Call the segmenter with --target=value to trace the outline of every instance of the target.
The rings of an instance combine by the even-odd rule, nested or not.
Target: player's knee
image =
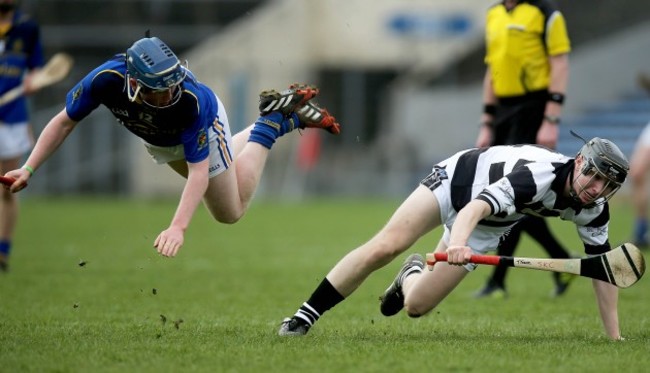
[[[405,303],[404,309],[408,316],[412,318],[418,318],[420,317],[425,313],[420,311],[420,310],[413,306]]]
[[[421,314],[417,313],[411,313],[407,312],[407,315],[412,318],[418,318],[422,316]]]
[[[227,224],[233,224],[239,221],[244,215],[244,211],[232,211],[228,212],[220,211],[215,211],[211,210],[212,215],[214,219],[220,223]]]
[[[222,216],[216,217],[216,220],[221,223],[226,224],[234,224],[238,222],[241,219],[242,215],[225,215],[227,216]]]
[[[416,299],[410,298],[407,296],[404,303],[404,309],[408,316],[412,318],[417,318],[422,316],[426,314],[430,311],[431,307],[427,305],[417,301]]]

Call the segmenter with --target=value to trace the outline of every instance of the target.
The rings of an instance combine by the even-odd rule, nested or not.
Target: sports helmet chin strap
[[[131,90],[130,76],[127,72],[126,77],[126,79],[125,79],[127,87],[126,86],[127,94],[128,98],[130,102],[134,102],[136,99],[140,90],[141,90],[141,86],[136,80],[136,86],[135,90]]]

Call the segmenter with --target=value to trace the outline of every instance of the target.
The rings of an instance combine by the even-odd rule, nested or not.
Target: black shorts
[[[523,96],[504,98],[500,98],[497,107],[493,124],[494,132],[493,145],[535,144],[538,131],[543,121],[548,95],[546,90],[533,92]]]

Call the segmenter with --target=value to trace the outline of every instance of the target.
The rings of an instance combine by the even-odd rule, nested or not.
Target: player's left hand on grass
[[[168,257],[174,257],[183,244],[184,242],[184,233],[182,229],[173,227],[170,227],[159,234],[154,243],[154,246],[161,255]]]

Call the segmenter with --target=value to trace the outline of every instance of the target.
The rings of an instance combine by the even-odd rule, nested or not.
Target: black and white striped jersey
[[[451,202],[455,210],[459,211],[471,200],[477,198],[489,203],[493,214],[481,221],[478,225],[489,226],[510,226],[525,214],[546,217],[557,217],[574,222],[588,254],[599,254],[610,249],[608,238],[609,208],[607,204],[597,206],[590,208],[583,208],[571,198],[564,196],[567,180],[570,176],[575,163],[574,159],[540,146],[532,145],[515,145],[465,150],[434,166],[446,174],[450,182]]]

